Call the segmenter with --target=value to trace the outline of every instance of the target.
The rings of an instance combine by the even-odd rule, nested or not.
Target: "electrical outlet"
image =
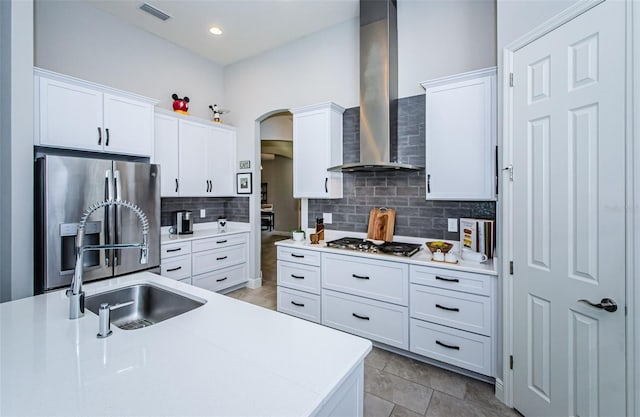
[[[325,225],[326,224],[332,224],[332,213],[323,213],[323,217]]]
[[[200,218],[205,218],[206,216],[206,209],[200,209]]]
[[[458,219],[456,218],[449,218],[448,221],[448,232],[458,232]]]

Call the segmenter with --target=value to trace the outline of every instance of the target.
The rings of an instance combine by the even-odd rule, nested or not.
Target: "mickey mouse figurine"
[[[172,94],[172,98],[174,99],[173,106],[173,110],[178,113],[184,114],[185,115],[189,115],[188,110],[188,108],[189,98],[185,96],[184,98],[180,99],[176,93]]]

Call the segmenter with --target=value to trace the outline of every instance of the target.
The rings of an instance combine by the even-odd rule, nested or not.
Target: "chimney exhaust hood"
[[[360,163],[347,163],[329,168],[329,171],[353,172],[366,171],[423,170],[423,167],[397,162],[398,135],[397,130],[398,102],[397,94],[398,86],[398,76],[397,19],[396,0],[360,0]]]

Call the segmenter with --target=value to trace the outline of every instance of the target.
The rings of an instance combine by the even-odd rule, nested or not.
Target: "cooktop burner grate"
[[[327,242],[326,243],[327,247],[352,250],[369,253],[379,253],[400,256],[410,257],[419,251],[422,245],[409,243],[397,242],[386,242],[379,244],[359,238],[347,237]]]

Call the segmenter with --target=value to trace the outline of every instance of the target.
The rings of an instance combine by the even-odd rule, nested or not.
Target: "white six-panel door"
[[[625,3],[611,0],[599,5],[515,52],[513,59],[514,76],[513,99],[513,141],[514,371],[513,376],[514,406],[526,416],[625,416],[625,63]],[[581,300],[598,304],[604,298],[612,299],[619,307],[614,313],[592,306]]]

